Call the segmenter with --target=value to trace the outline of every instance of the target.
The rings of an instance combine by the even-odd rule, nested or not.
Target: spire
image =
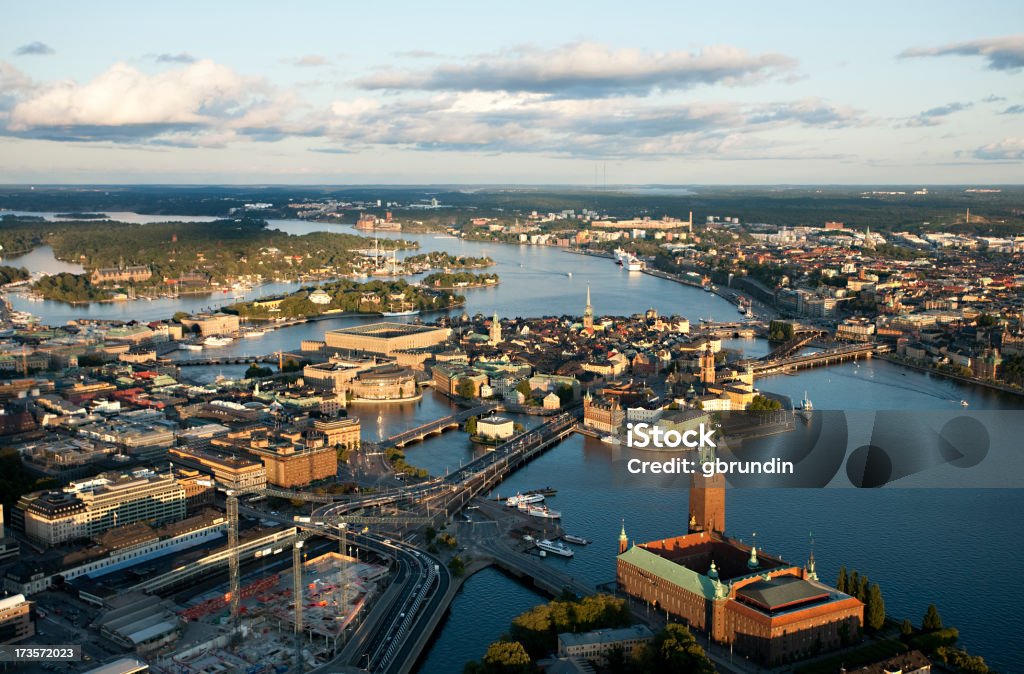
[[[591,301],[590,286],[588,286],[587,289],[587,296],[586,305],[587,307],[591,307]]]
[[[628,539],[624,525],[624,520],[623,518],[619,538],[619,544],[618,548],[619,550],[619,554],[626,552],[628,548]]]
[[[807,579],[817,581],[818,577],[816,573],[816,566],[814,554],[813,550],[812,550],[809,558],[807,570]]]
[[[719,574],[714,560],[712,560],[708,573],[708,577],[715,580],[719,579]]]
[[[757,555],[757,550],[756,546],[752,546],[751,551],[750,557],[747,563],[748,567],[752,569],[755,569],[759,567],[759,561]]]

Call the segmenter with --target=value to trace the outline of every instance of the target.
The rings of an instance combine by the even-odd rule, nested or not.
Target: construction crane
[[[413,515],[353,515],[329,513],[303,521],[293,521],[297,529],[293,549],[293,586],[295,657],[295,669],[301,674],[305,665],[302,658],[303,608],[302,549],[306,540],[314,536],[338,537],[342,560],[347,560],[347,526],[352,525],[424,525],[434,523],[432,518]],[[262,488],[262,489],[227,490],[229,590],[230,617],[233,636],[240,635],[240,585],[239,562],[239,496],[247,494],[284,497],[320,502],[325,498],[315,494],[290,490]],[[348,580],[343,583],[343,605],[347,607],[348,593]]]

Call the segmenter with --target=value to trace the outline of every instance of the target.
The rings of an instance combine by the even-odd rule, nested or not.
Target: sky
[[[433,184],[1003,184],[1024,182],[1024,4],[1018,1],[961,3],[909,2],[555,2],[262,2],[86,3],[38,1],[8,5],[0,29],[0,183]]]

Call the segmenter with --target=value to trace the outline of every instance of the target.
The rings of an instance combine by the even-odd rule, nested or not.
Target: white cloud
[[[570,97],[597,97],[629,93],[643,95],[659,90],[687,89],[702,84],[719,84],[734,85],[758,80],[793,68],[796,62],[789,57],[774,53],[754,55],[736,47],[723,45],[709,46],[694,52],[679,51],[655,52],[631,48],[616,49],[592,42],[578,42],[551,49],[543,49],[531,46],[503,52],[469,57],[465,62],[441,64],[429,70],[408,72],[385,70],[357,80],[356,85],[366,90],[488,91],[531,92]]]
[[[1024,34],[982,39],[948,44],[935,47],[916,47],[908,49],[899,55],[903,58],[944,56],[946,55],[984,56],[988,62],[988,68],[995,70],[1017,70],[1024,67]]]
[[[1024,160],[1024,138],[1008,138],[1001,141],[985,145],[976,149],[973,154],[976,158],[986,160],[1000,160],[1005,161]]]
[[[209,60],[204,60],[155,74],[148,74],[124,63],[117,63],[87,84],[67,80],[27,87],[9,111],[7,130],[21,136],[60,139],[176,143],[184,137],[193,137],[208,134],[225,142],[236,134],[274,131],[268,127],[284,123],[289,99],[259,79],[241,76],[229,68]]]

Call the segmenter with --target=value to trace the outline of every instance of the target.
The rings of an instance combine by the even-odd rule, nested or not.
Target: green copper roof
[[[634,546],[617,557],[622,560],[635,566],[652,575],[672,583],[693,593],[702,595],[709,600],[715,597],[715,584],[710,578],[671,561],[638,546]]]

